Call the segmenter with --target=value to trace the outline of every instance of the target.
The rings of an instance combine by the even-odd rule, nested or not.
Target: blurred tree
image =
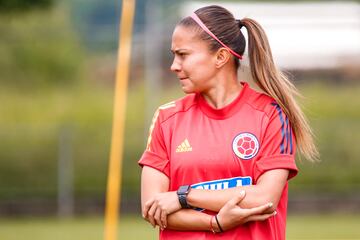
[[[52,6],[54,2],[54,0],[0,0],[0,12],[17,11],[21,11],[28,10],[36,8],[48,8]]]
[[[51,11],[42,11],[37,10],[24,12],[13,12],[0,15],[0,76],[0,83],[4,86],[12,86],[18,88],[26,88],[30,87],[37,88],[41,86],[54,85],[62,85],[79,81],[79,74],[84,54],[75,32],[72,28],[72,24],[69,19],[69,12],[66,7],[60,6],[51,9]]]

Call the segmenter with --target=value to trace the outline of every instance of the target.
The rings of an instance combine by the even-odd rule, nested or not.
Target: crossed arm
[[[287,180],[289,171],[285,169],[276,169],[265,172],[258,180],[256,185],[232,188],[221,190],[206,190],[192,189],[188,195],[187,200],[189,205],[218,212],[218,218],[224,231],[250,221],[255,221],[264,220],[274,215],[276,207],[278,203]],[[169,187],[169,180],[167,176],[155,169],[145,166],[142,171],[141,184],[141,198],[143,217],[155,227],[157,225],[164,229],[181,230],[208,231],[212,228],[218,231],[217,224],[213,222],[211,215],[190,209],[181,209],[176,192],[177,191],[168,191]]]

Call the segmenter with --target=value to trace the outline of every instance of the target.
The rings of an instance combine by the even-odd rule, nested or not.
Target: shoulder
[[[275,99],[265,93],[256,90],[248,86],[247,92],[248,90],[248,92],[245,103],[249,106],[251,107],[251,109],[262,113],[266,115],[269,119],[277,110],[277,108],[281,108],[280,107],[275,100]]]
[[[186,112],[187,111],[197,104],[196,99],[196,95],[194,94],[189,94],[181,98],[162,105],[157,108],[156,114],[158,117],[160,122],[163,122],[171,118],[177,114],[182,112]]]

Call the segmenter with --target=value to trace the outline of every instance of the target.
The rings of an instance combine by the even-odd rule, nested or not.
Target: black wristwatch
[[[183,208],[188,208],[186,209],[192,208],[190,207],[192,206],[188,205],[187,200],[187,196],[191,189],[191,186],[189,185],[183,185],[182,187],[181,185],[177,191],[178,198],[181,206]]]

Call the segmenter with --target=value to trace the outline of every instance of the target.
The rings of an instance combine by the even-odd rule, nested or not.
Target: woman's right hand
[[[276,211],[269,213],[263,213],[267,210],[272,207],[272,203],[268,203],[257,207],[247,209],[239,207],[239,203],[244,199],[245,195],[245,191],[240,191],[239,195],[236,196],[228,201],[220,210],[217,215],[217,218],[222,229],[224,231],[231,229],[241,224],[251,221],[263,221],[275,215],[276,215]]]

